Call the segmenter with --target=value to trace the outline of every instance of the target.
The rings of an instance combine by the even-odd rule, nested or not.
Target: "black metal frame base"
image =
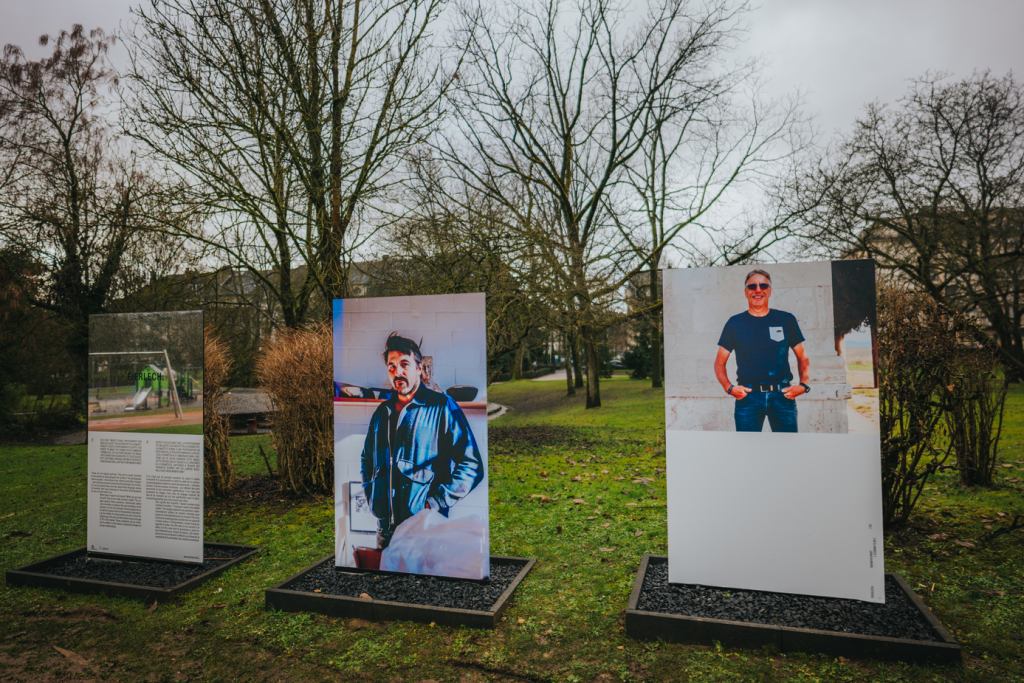
[[[169,588],[152,587],[62,576],[44,573],[41,570],[87,554],[87,548],[84,547],[12,570],[6,571],[6,583],[10,586],[56,588],[75,593],[93,594],[99,593],[149,602],[153,600],[164,602],[177,595],[191,590],[228,569],[252,557],[261,550],[263,546],[254,546],[220,543],[207,543],[204,545],[214,548],[242,548],[248,550],[239,557],[227,559],[220,565],[185,582]],[[136,562],[139,558],[117,558]]]
[[[661,640],[680,643],[710,645],[716,641],[726,646],[756,649],[770,645],[782,652],[803,652],[862,659],[871,659],[925,664],[956,665],[962,663],[961,647],[898,573],[888,572],[934,630],[939,642],[873,636],[781,626],[766,625],[643,611],[636,609],[649,563],[668,561],[668,557],[644,554],[639,568],[626,612],[626,633],[632,637],[643,640]]]
[[[537,559],[496,556],[489,557],[492,564],[516,564],[525,563],[514,580],[488,611],[460,609],[365,599],[359,598],[291,590],[287,587],[294,584],[309,572],[327,563],[333,564],[335,555],[331,554],[265,591],[265,608],[291,612],[312,612],[338,618],[357,618],[372,622],[387,621],[411,621],[457,627],[462,626],[483,629],[493,629],[497,626],[515,591],[534,565]]]

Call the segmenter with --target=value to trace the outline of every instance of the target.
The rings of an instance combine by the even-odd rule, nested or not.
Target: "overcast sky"
[[[1024,0],[798,0],[764,0],[748,17],[751,32],[736,58],[759,54],[769,62],[765,74],[770,80],[770,93],[783,94],[798,87],[807,92],[806,106],[827,138],[837,129],[847,130],[868,101],[895,102],[905,91],[908,78],[922,75],[927,69],[950,71],[961,77],[986,68],[1000,75],[1024,63],[1024,40],[1019,36],[1024,25]],[[99,26],[110,32],[126,24],[133,0],[0,0],[4,6],[0,32],[0,45],[15,43],[24,47],[32,59],[46,54],[37,44],[38,35],[68,29],[75,23],[83,23],[87,29]],[[124,62],[124,51],[119,45],[112,56],[116,65]]]
[[[1024,43],[1019,36],[1024,23],[1024,0],[751,0],[757,7],[745,17],[749,30],[733,58],[741,61],[756,55],[764,60],[768,96],[780,97],[801,89],[806,113],[812,115],[824,147],[837,132],[848,132],[868,102],[894,103],[906,92],[908,80],[930,71],[947,71],[960,79],[987,68],[1000,77],[1024,62]],[[109,33],[122,31],[132,19],[128,10],[140,0],[0,0],[0,45],[12,43],[22,46],[30,59],[40,59],[53,49],[37,46],[38,37],[44,33],[55,34],[81,22],[88,30],[99,26]],[[729,225],[745,206],[756,206],[761,198],[747,188],[721,206],[715,219]],[[125,48],[119,43],[110,53],[115,68],[123,68],[127,61]]]

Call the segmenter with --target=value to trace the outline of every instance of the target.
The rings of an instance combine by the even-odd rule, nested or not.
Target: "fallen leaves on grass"
[[[1006,592],[992,589],[981,589],[980,592],[988,595],[995,596],[1004,596]]]
[[[603,528],[606,528],[610,526],[612,524],[609,522],[603,523],[605,524],[599,525]]]
[[[970,548],[975,548],[974,544],[971,543],[966,541],[960,540],[955,540],[952,542],[963,547]]]
[[[585,500],[579,498],[575,498],[571,501],[575,504],[583,504],[583,505],[587,504]]]
[[[641,537],[643,535],[643,531],[641,530],[636,530],[634,534],[634,537],[637,538]]]
[[[56,651],[72,662],[79,665],[88,666],[89,662],[79,655],[69,650],[64,649],[57,646],[53,646],[54,650]]]
[[[602,552],[613,552],[615,548],[599,547],[598,550]]]

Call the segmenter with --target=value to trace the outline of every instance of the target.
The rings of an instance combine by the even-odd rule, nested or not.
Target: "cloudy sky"
[[[1024,0],[760,0],[759,6],[748,15],[749,35],[736,57],[760,55],[769,63],[764,73],[770,80],[769,91],[777,96],[799,88],[806,92],[806,107],[827,137],[837,129],[846,130],[868,101],[894,102],[905,92],[908,79],[930,70],[950,71],[959,76],[967,76],[974,70],[989,69],[1000,75],[1024,63],[1024,44],[1019,35],[1024,23]],[[24,47],[32,59],[46,54],[35,42],[41,33],[56,33],[78,23],[112,32],[129,21],[129,8],[139,0],[4,0],[4,20],[0,29],[0,45],[14,43]],[[113,53],[114,61],[124,63],[123,47]]]

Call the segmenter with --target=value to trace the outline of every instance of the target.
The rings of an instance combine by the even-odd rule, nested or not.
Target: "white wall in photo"
[[[756,266],[668,270],[664,272],[664,302],[669,563],[669,582],[836,597],[884,603],[880,445],[878,433],[848,433],[847,400],[851,395],[844,358],[835,352],[831,262],[758,265],[772,275],[771,308],[792,313],[799,323],[810,362],[810,394],[797,397],[798,433],[773,433],[766,422],[762,432],[735,432],[734,399],[726,394],[713,373],[719,338],[728,319],[749,308],[743,292],[745,275]],[[731,382],[736,380],[735,352],[726,366]],[[795,384],[800,376],[792,349],[788,354]]]
[[[334,381],[371,389],[391,389],[390,380],[382,355],[388,334],[396,332],[419,343],[423,357],[433,365],[432,386],[442,393],[453,387],[475,386],[477,393],[472,401],[460,403],[483,459],[483,480],[468,495],[451,508],[447,521],[462,525],[448,530],[465,529],[473,547],[452,548],[450,564],[433,566],[435,571],[416,571],[420,566],[410,567],[410,572],[481,578],[489,573],[489,547],[487,453],[485,295],[469,294],[349,299],[335,302],[334,333]],[[376,520],[368,509],[362,490],[361,459],[370,421],[380,402],[335,402],[335,533],[337,566],[357,567],[356,549],[376,549]]]
[[[203,435],[88,432],[88,458],[87,549],[91,552],[199,563],[203,562]]]

